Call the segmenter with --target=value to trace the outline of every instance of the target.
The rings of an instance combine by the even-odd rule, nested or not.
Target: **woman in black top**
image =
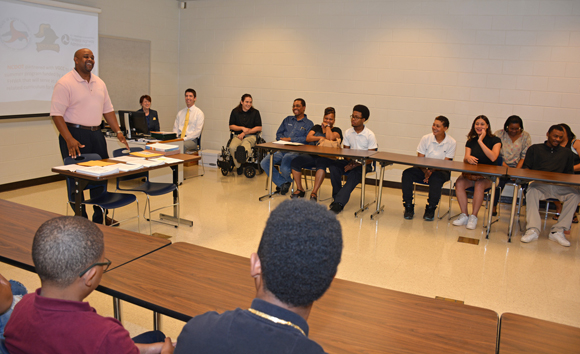
[[[488,179],[480,175],[463,173],[457,180],[455,184],[456,196],[462,213],[459,216],[452,224],[456,226],[466,225],[467,229],[475,229],[477,222],[477,215],[483,201],[485,190],[492,186],[492,182]],[[488,118],[483,115],[479,115],[474,121],[470,130],[466,144],[464,162],[474,165],[481,164],[495,164],[500,154],[501,148],[501,139],[493,135]],[[472,214],[468,216],[466,188],[474,187],[472,206],[473,207]]]
[[[325,177],[326,171],[326,167],[322,168],[318,168],[317,159],[324,159],[315,155],[303,154],[293,159],[291,165],[293,178],[296,184],[296,189],[290,198],[304,197],[305,193],[301,183],[302,168],[312,168],[316,166],[317,168],[314,186],[311,195],[311,199],[317,200],[317,192],[321,185]],[[306,142],[311,144],[318,145],[324,139],[335,142],[339,148],[343,137],[341,129],[334,126],[335,120],[335,109],[332,107],[327,107],[324,112],[323,120],[322,124],[316,125],[310,130],[306,138]]]
[[[150,109],[151,105],[151,97],[148,95],[144,95],[140,97],[139,101],[142,108],[138,111],[143,111],[145,114],[149,131],[149,132],[154,131],[160,131],[159,119],[157,111]]]

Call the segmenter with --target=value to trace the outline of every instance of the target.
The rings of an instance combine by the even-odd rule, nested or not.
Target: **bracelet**
[[[121,131],[117,131],[116,134],[121,134],[122,136],[123,132]]]

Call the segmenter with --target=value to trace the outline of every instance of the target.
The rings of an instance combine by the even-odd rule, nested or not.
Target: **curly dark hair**
[[[370,115],[370,111],[367,106],[360,104],[354,105],[353,112],[355,111],[361,113],[362,117],[363,118],[364,118],[366,122],[369,119]]]
[[[257,253],[261,263],[262,275],[265,290],[269,291],[281,301],[292,306],[308,306],[321,297],[329,287],[337,271],[338,264],[340,263],[343,244],[341,226],[335,215],[319,204],[304,200],[287,200],[280,204],[270,215],[265,227]]]
[[[51,219],[43,223],[35,234],[32,247],[32,256],[36,271],[42,281],[51,283],[63,288],[73,283],[85,268],[98,261],[104,252],[104,239],[102,231],[92,222],[85,218],[77,216],[64,216]]]

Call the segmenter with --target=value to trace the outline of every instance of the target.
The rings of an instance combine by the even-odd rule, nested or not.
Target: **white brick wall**
[[[180,90],[192,85],[200,93],[198,104],[207,116],[204,143],[206,148],[217,149],[226,143],[228,114],[243,93],[250,92],[264,120],[264,138],[271,141],[281,120],[291,113],[290,104],[295,97],[306,99],[308,117],[318,124],[325,106],[337,107],[337,125],[347,130],[352,106],[360,102],[369,106],[371,115],[368,125],[378,137],[380,148],[414,155],[419,136],[429,133],[432,119],[441,113],[451,120],[450,132],[460,145],[456,159],[462,159],[465,136],[475,115],[484,114],[490,118],[493,130],[500,129],[508,115],[520,114],[535,143],[543,141],[549,125],[565,121],[580,134],[580,124],[576,123],[580,108],[580,1],[519,1],[521,0],[426,1],[415,0],[330,2],[321,0],[304,1],[225,0],[188,2],[188,9],[181,12],[181,53],[179,83]],[[399,179],[400,169],[394,169],[388,178]],[[187,57],[202,65],[193,66],[182,60]],[[219,93],[219,101],[207,96],[211,93]]]
[[[197,104],[207,115],[202,144],[208,149],[218,149],[227,142],[229,113],[243,93],[250,92],[262,114],[265,140],[271,140],[282,119],[291,113],[291,101],[299,96],[306,100],[308,117],[318,124],[327,105],[337,108],[337,125],[347,130],[352,106],[360,102],[369,106],[372,115],[367,125],[377,134],[380,148],[414,155],[419,136],[429,133],[432,119],[441,113],[451,120],[450,133],[460,145],[456,159],[462,159],[466,134],[474,117],[483,113],[491,119],[493,131],[499,129],[509,114],[520,114],[535,143],[543,141],[549,125],[566,121],[579,135],[580,91],[580,1],[530,0],[398,0],[386,1],[356,0],[230,0],[188,1],[186,10],[179,10],[177,1],[133,0],[71,0],[78,4],[102,8],[99,20],[101,34],[152,40],[152,67],[151,80],[153,108],[160,112],[162,129],[170,129],[177,110],[183,106],[183,90],[192,86],[198,93]],[[50,139],[45,145],[52,148],[57,146],[55,129],[50,125],[36,121],[0,122],[0,151],[5,156],[13,136],[25,136],[29,125],[39,124]],[[46,175],[45,169],[25,176],[2,173],[0,184]],[[388,178],[399,180],[400,170],[393,169]],[[21,151],[28,149],[26,142],[17,141]]]

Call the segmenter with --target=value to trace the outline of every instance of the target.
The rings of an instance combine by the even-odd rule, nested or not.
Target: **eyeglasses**
[[[106,262],[98,262],[91,265],[86,269],[82,272],[80,273],[79,277],[81,277],[86,273],[92,268],[96,266],[104,266],[104,268],[103,272],[107,272],[108,269],[112,262],[109,259],[105,258]]]
[[[350,116],[351,119],[355,119],[360,120],[358,119],[363,119],[363,117],[357,117],[353,115]]]

